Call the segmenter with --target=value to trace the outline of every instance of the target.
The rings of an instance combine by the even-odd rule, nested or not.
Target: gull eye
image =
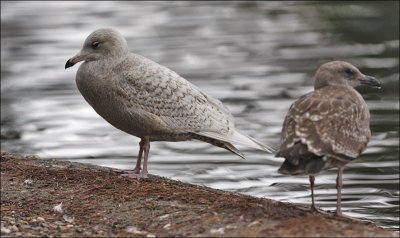
[[[96,41],[97,42],[93,42],[92,44],[92,48],[95,49],[99,47],[100,43]]]
[[[347,76],[352,76],[353,75],[353,71],[349,68],[345,69],[345,72]]]

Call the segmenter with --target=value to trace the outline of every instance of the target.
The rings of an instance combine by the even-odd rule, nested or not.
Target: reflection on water
[[[249,135],[274,146],[278,145],[283,119],[291,103],[299,96],[311,90],[313,72],[323,62],[333,59],[351,61],[365,74],[377,76],[383,83],[382,90],[359,88],[371,110],[372,139],[365,154],[345,168],[343,196],[343,212],[349,215],[373,220],[382,225],[398,229],[399,195],[399,23],[398,12],[399,4],[394,2],[307,3],[283,2],[96,2],[1,2],[1,149],[28,154],[37,154],[44,158],[56,158],[126,169],[133,169],[140,139],[125,134],[108,125],[86,103],[77,91],[74,80],[76,67],[69,71],[64,70],[65,61],[79,51],[85,37],[94,29],[106,26],[115,28],[125,35],[132,50],[171,68],[226,104],[235,116],[237,127]],[[245,161],[223,150],[199,141],[173,143],[153,142],[149,167],[151,173],[221,189],[285,201],[310,204],[308,177],[284,177],[276,171],[283,159],[247,148],[239,147],[249,158]],[[317,205],[330,210],[335,208],[336,197],[335,182],[336,171],[330,171],[316,177],[316,193]]]

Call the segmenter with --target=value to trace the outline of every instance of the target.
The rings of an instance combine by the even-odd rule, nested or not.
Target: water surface
[[[353,63],[364,73],[379,78],[383,84],[382,90],[359,88],[371,111],[372,138],[367,149],[360,158],[347,166],[344,173],[343,212],[347,215],[373,220],[381,225],[399,229],[399,33],[398,2],[350,2],[328,3],[306,2],[80,2],[1,2],[1,149],[26,154],[37,154],[42,157],[68,160],[124,169],[133,169],[140,139],[116,130],[97,115],[78,92],[74,80],[77,66],[64,71],[65,60],[76,54],[89,33],[100,27],[111,27],[117,29],[126,37],[131,50],[169,67],[211,95],[221,100],[231,111],[240,130],[274,147],[278,146],[281,128],[285,114],[293,101],[300,96],[312,90],[312,76],[321,63],[334,59],[346,60]],[[282,162],[282,158],[239,146],[248,158],[244,160],[223,150],[201,142],[192,141],[175,143],[161,142],[153,143],[149,163],[150,173],[210,187],[288,202],[310,204],[308,177],[291,177],[278,174],[277,169]],[[334,210],[336,202],[335,171],[329,171],[316,177],[316,204],[326,210]]]

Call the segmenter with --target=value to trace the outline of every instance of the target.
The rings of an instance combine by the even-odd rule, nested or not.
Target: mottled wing
[[[124,72],[120,83],[119,94],[127,98],[123,101],[129,103],[125,106],[134,113],[138,111],[142,114],[146,114],[149,119],[157,121],[163,130],[167,129],[177,133],[189,132],[208,131],[225,134],[234,128],[232,117],[227,109],[223,106],[221,102],[208,96],[200,91],[197,87],[167,68],[138,55],[132,54],[132,58],[128,60],[127,64],[135,66],[135,69]]]
[[[310,152],[318,156],[327,155],[331,155],[340,159],[341,156],[355,158],[365,149],[370,137],[369,122],[369,112],[367,106],[361,96],[354,89],[347,87],[337,87],[329,86],[304,95],[292,105],[285,119],[282,131],[280,149],[277,155],[288,158],[298,155],[306,155]]]

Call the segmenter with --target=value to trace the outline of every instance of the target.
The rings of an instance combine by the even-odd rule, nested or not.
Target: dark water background
[[[312,90],[312,75],[321,63],[334,59],[346,60],[357,66],[363,73],[377,77],[383,82],[382,90],[359,88],[371,111],[372,139],[362,157],[345,167],[342,209],[346,215],[373,220],[384,226],[399,230],[399,2],[393,2],[252,2],[44,2],[5,2],[1,1],[1,149],[24,154],[37,154],[44,158],[54,158],[125,169],[133,169],[138,149],[138,139],[115,129],[98,116],[83,99],[77,90],[74,79],[77,67],[64,71],[65,60],[76,54],[89,33],[100,27],[111,27],[117,29],[126,37],[131,50],[169,67],[227,105],[235,117],[237,127],[246,133],[275,147],[278,145],[283,119],[291,103],[301,95]],[[228,152],[201,142],[191,141],[175,143],[153,142],[149,164],[150,173],[220,189],[289,202],[310,204],[308,177],[284,177],[276,172],[282,160],[271,155],[241,147],[248,158],[245,162]],[[334,210],[336,201],[335,177],[337,171],[329,171],[316,178],[316,201],[318,206],[328,210]]]

